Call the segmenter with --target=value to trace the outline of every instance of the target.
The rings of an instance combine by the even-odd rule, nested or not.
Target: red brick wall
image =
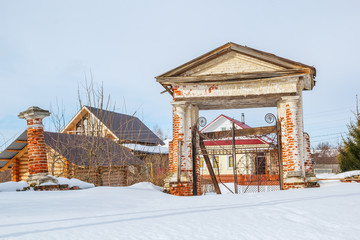
[[[313,168],[311,156],[310,136],[306,133],[304,133],[305,151],[305,160],[304,165],[305,163],[305,168],[306,172],[313,172]]]
[[[304,150],[303,131],[301,122],[302,118],[302,114],[300,106],[300,100],[301,96],[294,96],[292,97],[284,97],[278,106],[279,120],[281,125],[282,157],[283,167],[284,185],[284,189],[296,188],[305,187],[304,180],[303,172],[304,164]]]
[[[48,171],[46,151],[44,136],[44,132],[41,118],[37,118],[35,119],[27,119],[27,125],[29,126],[27,130],[28,143],[27,148],[28,146],[29,168],[29,174],[43,173],[47,173]]]
[[[192,159],[191,129],[192,121],[190,118],[193,117],[193,106],[173,106],[173,140],[171,144],[169,144],[169,172],[172,177],[170,184],[170,193],[174,195],[184,196],[188,196],[193,195],[193,175],[192,164],[190,164]],[[197,193],[201,195],[200,163],[198,155],[195,160],[196,162],[197,184]],[[179,151],[178,153],[179,146],[178,148],[179,141],[181,144],[181,162],[180,171],[181,177],[180,176],[181,183],[177,182],[178,167]],[[184,139],[185,133],[186,130],[187,139]],[[186,115],[187,119],[184,119]],[[185,121],[189,121],[186,124]]]

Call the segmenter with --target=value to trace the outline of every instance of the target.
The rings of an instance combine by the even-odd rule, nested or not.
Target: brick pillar
[[[25,111],[20,113],[18,117],[27,121],[27,142],[29,165],[28,163],[29,172],[29,176],[28,180],[29,185],[38,185],[42,183],[44,179],[48,180],[47,176],[48,172],[47,160],[46,149],[44,137],[44,132],[43,128],[42,119],[50,115],[49,111],[44,110],[38,107],[33,106],[29,108]]]
[[[284,189],[296,188],[300,188],[305,187],[305,178],[304,174],[305,170],[304,165],[305,152],[304,147],[303,135],[302,116],[302,111],[301,96],[290,96],[288,97],[283,97],[278,103],[278,118],[280,122],[281,126],[282,152],[283,170],[284,182]]]
[[[311,152],[310,137],[308,133],[304,133],[304,137],[305,153],[305,160],[304,164],[305,166],[306,176],[312,176],[314,175],[312,161],[311,156]]]
[[[169,150],[169,176],[167,179],[170,194],[181,196],[190,196],[194,195],[193,190],[193,176],[192,153],[192,135],[191,128],[196,124],[198,117],[198,109],[196,106],[182,102],[173,102],[173,140]],[[201,194],[200,179],[200,172],[199,157],[197,156],[195,160],[196,162],[197,184],[197,194]]]

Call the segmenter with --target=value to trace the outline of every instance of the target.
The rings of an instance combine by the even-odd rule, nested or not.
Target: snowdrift
[[[57,180],[59,185],[63,185],[65,184],[69,186],[69,188],[77,186],[81,189],[86,189],[95,187],[94,184],[88,183],[75,178],[70,179],[61,177],[57,177],[51,176],[52,178]],[[0,183],[0,192],[8,192],[21,191],[26,187],[28,187],[28,184],[24,181],[17,182],[9,181],[11,182]],[[57,185],[57,184],[49,182],[47,182],[42,184],[39,186],[53,185]]]

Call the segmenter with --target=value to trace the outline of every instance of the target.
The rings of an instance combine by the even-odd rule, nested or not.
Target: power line
[[[346,132],[338,132],[340,133],[335,133],[323,135],[321,135],[310,137],[313,138],[317,138],[327,136],[331,136],[336,135],[343,134]]]

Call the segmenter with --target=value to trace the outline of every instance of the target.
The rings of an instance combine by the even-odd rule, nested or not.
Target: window
[[[204,168],[205,164],[204,166],[205,163],[204,162],[204,157],[200,157],[200,168]]]
[[[213,159],[213,168],[214,168],[218,169],[219,167],[219,156],[215,156]]]
[[[228,156],[228,166],[227,164],[228,168],[233,168],[233,156]]]
[[[224,131],[226,130],[226,127],[222,127],[221,130]]]
[[[255,174],[266,174],[266,164],[265,153],[257,153],[256,157],[255,158]]]
[[[77,135],[86,134],[87,136],[88,132],[88,118],[87,113],[76,125],[76,133]]]

